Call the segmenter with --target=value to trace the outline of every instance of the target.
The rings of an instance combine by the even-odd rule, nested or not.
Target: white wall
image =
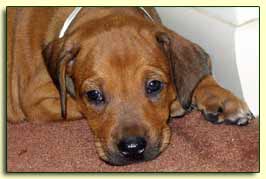
[[[258,8],[242,7],[233,7],[235,8],[229,7],[195,7],[193,9],[202,13],[203,13],[208,16],[218,20],[218,21],[222,21],[222,22],[231,24],[236,26],[240,26],[240,25],[249,21],[253,19],[257,19],[258,17]]]
[[[213,69],[214,75],[217,81],[223,86],[228,89],[241,98],[245,99],[254,114],[258,116],[258,87],[259,83],[258,78],[258,54],[258,24],[258,8],[251,8],[243,7],[244,8],[220,7],[158,7],[157,10],[164,24],[171,29],[188,39],[199,44],[201,46],[208,52],[212,59]],[[250,25],[253,21],[254,25]]]
[[[240,79],[242,89],[244,98],[248,103],[252,111],[257,115],[259,111],[258,100],[259,102],[259,92],[258,94],[259,88],[259,55],[258,51],[259,47],[259,40],[258,29],[259,25],[258,21],[254,21],[236,29],[235,36],[235,46],[236,58]]]

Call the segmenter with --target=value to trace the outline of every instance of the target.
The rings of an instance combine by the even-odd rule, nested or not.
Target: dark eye
[[[152,81],[148,81],[148,83],[146,85],[146,93],[150,95],[155,95],[159,93],[161,92],[159,91],[161,91],[163,87],[163,83],[161,81],[157,80],[150,80]]]
[[[101,91],[97,90],[91,90],[90,92],[89,90],[86,94],[89,101],[97,105],[103,103],[104,101],[104,97]]]

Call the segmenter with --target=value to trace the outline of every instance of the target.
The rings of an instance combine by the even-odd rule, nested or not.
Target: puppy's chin
[[[121,166],[122,165],[127,165],[135,163],[138,163],[151,160],[157,157],[160,153],[160,147],[156,146],[152,147],[148,147],[144,153],[143,156],[139,156],[135,158],[130,158],[130,159],[124,156],[119,152],[106,152],[105,157],[100,157],[102,160],[111,165]]]

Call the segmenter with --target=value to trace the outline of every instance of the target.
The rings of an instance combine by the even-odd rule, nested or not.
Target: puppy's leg
[[[244,125],[248,124],[249,120],[253,119],[254,117],[250,110],[245,102],[234,95],[229,91],[223,88],[215,81],[211,75],[209,75],[202,80],[198,85],[194,91],[192,99],[192,103],[197,106],[198,109],[202,112],[204,116],[207,120],[217,124],[224,123],[240,125]]]
[[[24,95],[28,98],[28,100],[24,99],[24,107],[26,115],[26,119],[30,121],[40,123],[40,122],[53,121],[60,121],[64,120],[61,115],[61,110],[59,94],[52,81],[48,81],[50,82],[41,85],[37,87],[36,86],[34,92],[30,92]],[[67,120],[72,120],[81,119],[82,117],[81,113],[78,110],[77,104],[75,102],[72,98],[68,96],[67,113]]]

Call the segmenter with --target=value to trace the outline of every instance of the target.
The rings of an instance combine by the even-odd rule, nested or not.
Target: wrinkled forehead
[[[161,73],[161,75],[168,76],[169,70],[169,65],[165,56],[160,49],[158,44],[156,43],[156,39],[148,29],[137,29],[130,26],[126,26],[122,28],[113,28],[108,31],[100,33],[89,39],[81,44],[81,54],[79,54],[78,58],[77,66],[82,66],[82,68],[76,68],[77,73],[83,77],[88,78],[92,76],[97,76],[103,78],[113,78],[124,77],[132,78],[139,73],[143,73],[149,71],[153,71],[157,73]]]

